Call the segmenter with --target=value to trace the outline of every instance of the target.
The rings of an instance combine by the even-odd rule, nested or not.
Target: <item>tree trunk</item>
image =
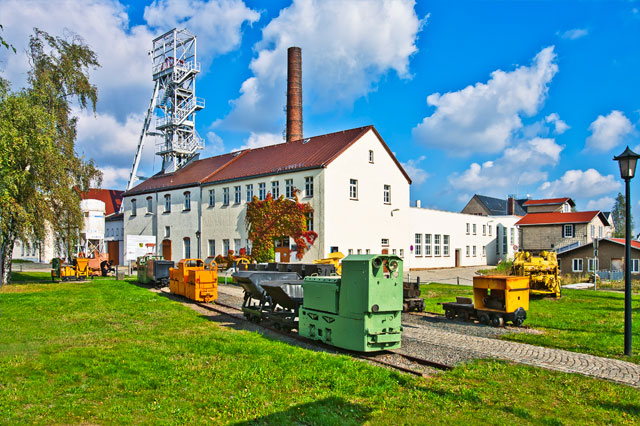
[[[13,247],[15,240],[12,234],[7,235],[3,233],[0,245],[0,286],[5,284],[9,284],[11,280],[12,255],[13,251]]]

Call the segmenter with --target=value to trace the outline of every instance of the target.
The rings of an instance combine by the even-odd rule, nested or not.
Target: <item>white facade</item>
[[[121,215],[115,214],[113,218],[108,216],[105,220],[105,243],[108,251],[110,243],[117,243],[118,249],[118,264],[123,265],[124,263],[124,223]]]
[[[197,184],[167,190],[157,189],[144,194],[124,195],[124,243],[129,235],[157,236],[157,253],[161,254],[170,245],[172,261],[186,256],[203,258],[211,255],[226,254],[224,249],[238,250],[251,247],[245,224],[246,203],[254,195],[260,197],[261,184],[266,194],[273,191],[275,182],[280,195],[286,195],[288,182],[298,189],[300,202],[309,202],[313,208],[313,229],[320,237],[304,256],[303,263],[324,257],[334,250],[346,254],[386,253],[399,255],[405,259],[405,269],[422,268],[453,267],[458,252],[458,266],[495,264],[501,258],[511,257],[519,235],[513,224],[521,218],[514,216],[487,217],[410,207],[410,184],[396,160],[373,130],[369,130],[324,167],[262,175],[216,182]],[[430,235],[432,256],[425,256],[425,235]],[[421,235],[421,255],[416,254],[416,234]],[[495,239],[505,235],[507,239],[507,249]],[[436,235],[440,243],[439,255],[435,255]],[[449,243],[448,255],[444,247],[447,238]],[[311,181],[313,195],[308,192]],[[136,212],[132,214],[134,200]],[[295,252],[290,259],[295,262]]]

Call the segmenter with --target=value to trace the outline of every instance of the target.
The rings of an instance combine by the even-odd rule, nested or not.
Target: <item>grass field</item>
[[[640,390],[588,378],[498,362],[480,361],[431,378],[414,378],[345,357],[313,352],[264,338],[260,334],[224,328],[183,305],[128,282],[98,279],[84,283],[19,283],[0,288],[0,424],[270,424],[274,425],[447,424],[637,424],[640,420]]]
[[[637,363],[640,363],[640,342],[637,336],[635,343],[635,355],[629,358],[622,355],[624,344],[624,295],[616,292],[585,290],[575,290],[563,289],[561,299],[548,298],[531,300],[526,326],[544,331],[542,334],[516,333],[504,335],[504,339],[592,354],[602,356],[619,358]],[[428,284],[420,287],[427,306],[425,310],[438,313],[444,312],[438,302],[455,301],[456,296],[472,297],[472,288],[468,286],[461,286],[441,284]],[[632,300],[633,335],[640,336],[640,295],[633,295]]]

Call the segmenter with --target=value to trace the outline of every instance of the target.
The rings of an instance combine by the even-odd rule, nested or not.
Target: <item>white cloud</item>
[[[566,196],[575,199],[587,199],[596,197],[619,189],[621,185],[619,181],[612,175],[602,175],[596,170],[591,168],[585,171],[581,170],[567,170],[562,177],[554,181],[543,183],[540,189],[547,197],[551,197]]]
[[[501,196],[508,192],[515,192],[519,184],[523,186],[538,182],[547,178],[547,173],[543,169],[557,164],[563,147],[557,144],[554,139],[546,138],[535,138],[527,141],[522,141],[515,146],[505,150],[502,156],[492,161],[487,161],[481,164],[475,162],[470,165],[468,169],[461,173],[455,173],[449,176],[449,182],[455,190],[469,192],[482,192],[487,195]]]
[[[545,122],[554,125],[554,133],[559,135],[563,133],[570,128],[564,121],[560,119],[558,114],[556,113],[551,113],[545,117]]]
[[[521,66],[510,72],[498,70],[493,72],[488,82],[471,85],[459,91],[442,94],[438,93],[427,96],[427,104],[436,110],[413,129],[413,137],[428,146],[445,149],[458,155],[466,155],[476,152],[499,152],[511,142],[514,133],[523,127],[520,115],[532,116],[538,112],[546,97],[549,83],[558,69],[555,60],[554,46],[550,46],[540,51],[535,57],[531,66]]]
[[[126,185],[129,175],[131,169],[125,168],[116,168],[108,166],[109,167],[100,168],[103,174],[101,187],[107,189],[123,189]]]
[[[233,101],[231,114],[216,124],[231,129],[274,133],[282,130],[285,118],[281,108],[286,103],[285,94],[287,47],[300,46],[302,51],[304,98],[305,106],[320,110],[340,106],[348,106],[356,99],[374,90],[378,81],[392,71],[402,78],[410,78],[409,59],[417,50],[416,44],[417,34],[426,20],[419,19],[414,10],[415,1],[409,0],[361,0],[345,1],[294,0],[292,5],[286,8],[263,29],[261,41],[256,45],[257,55],[252,61],[250,66],[253,76],[244,81],[240,90],[240,97]]]
[[[584,28],[578,28],[574,29],[568,30],[560,34],[560,36],[564,39],[574,40],[585,36],[588,35],[588,30]]]
[[[424,183],[429,177],[429,173],[418,165],[427,158],[425,156],[421,156],[417,159],[411,159],[406,162],[401,162],[402,167],[403,167],[411,179],[414,185],[420,185]]]
[[[221,154],[225,152],[225,149],[223,141],[221,137],[212,131],[209,131],[206,136],[207,142],[205,150],[212,156]]]
[[[244,145],[240,149],[240,150],[256,148],[283,143],[282,135],[278,134],[263,132],[265,133],[257,133],[251,132],[249,137]]]
[[[607,196],[605,196],[598,199],[589,200],[586,207],[587,210],[611,211],[615,202],[614,198]]]
[[[589,129],[592,133],[586,140],[586,144],[585,149],[597,151],[608,151],[616,147],[625,137],[633,132],[634,128],[629,119],[620,111],[616,110],[612,110],[607,116],[599,115],[596,120],[591,123]]]

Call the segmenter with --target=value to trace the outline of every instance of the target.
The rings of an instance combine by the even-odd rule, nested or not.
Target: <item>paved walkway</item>
[[[430,326],[422,326],[420,327],[405,327],[403,334],[426,344],[439,346],[446,350],[465,350],[473,353],[478,358],[495,358],[562,372],[575,373],[612,381],[640,388],[640,365],[624,361],[557,349],[553,349],[515,342],[442,331]]]
[[[413,281],[419,276],[421,283],[427,283],[434,282],[447,284],[472,285],[473,279],[479,269],[489,269],[494,267],[485,265],[483,266],[476,266],[452,268],[433,269],[413,271],[404,271],[405,279],[409,278]]]

